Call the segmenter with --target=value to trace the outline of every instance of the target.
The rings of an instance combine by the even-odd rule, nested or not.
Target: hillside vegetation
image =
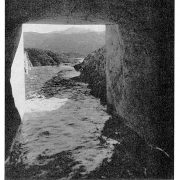
[[[26,51],[24,52],[27,52],[29,59],[31,62],[33,66],[55,66],[67,61],[68,61],[67,57],[59,54],[57,53],[55,53],[49,50],[44,50],[32,48],[28,48],[24,50]]]

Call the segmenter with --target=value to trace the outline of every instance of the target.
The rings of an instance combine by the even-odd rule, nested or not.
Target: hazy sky
[[[46,33],[54,31],[63,31],[69,28],[74,27],[80,28],[87,29],[94,31],[105,31],[105,25],[58,25],[42,24],[23,24],[23,31],[26,32],[33,32]]]

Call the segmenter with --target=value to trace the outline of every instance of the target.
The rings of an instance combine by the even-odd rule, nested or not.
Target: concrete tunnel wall
[[[172,0],[160,1],[148,0],[144,1],[140,0],[125,0],[121,1],[113,0],[101,0],[97,1],[93,0],[78,0],[44,1],[34,0],[28,1],[18,0],[6,0],[6,72],[5,77],[6,87],[6,104],[5,108],[6,112],[5,123],[6,128],[5,132],[6,138],[6,155],[8,154],[11,144],[21,120],[18,112],[15,106],[10,83],[11,67],[20,37],[21,29],[21,25],[27,22],[40,23],[91,24],[118,24],[107,27],[107,37],[106,41],[108,54],[107,55],[106,75],[107,81],[107,94],[108,106],[113,108],[119,117],[123,118],[125,123],[135,131],[149,143],[154,144],[162,148],[170,154],[173,154],[173,131],[174,123],[173,119],[174,77],[174,61],[173,57],[174,45],[174,15],[174,3]]]
[[[107,26],[107,39],[106,43],[107,51],[106,76],[107,84],[107,97],[108,103],[112,106],[116,113],[122,117],[127,125],[133,129],[146,139],[147,142],[155,143],[156,131],[158,127],[155,127],[155,124],[151,124],[152,120],[157,121],[159,120],[159,115],[157,110],[156,110],[159,99],[158,99],[156,94],[158,89],[158,68],[156,62],[157,59],[150,56],[147,51],[151,49],[149,48],[154,48],[149,39],[143,39],[144,43],[136,34],[135,41],[131,40],[131,44],[125,40],[130,37],[123,37],[119,26],[110,25],[112,26]],[[140,47],[139,43],[144,44]],[[146,42],[149,46],[147,49]]]

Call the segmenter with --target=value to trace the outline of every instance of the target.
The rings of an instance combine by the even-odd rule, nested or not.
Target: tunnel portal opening
[[[100,48],[105,48],[106,41],[105,34],[106,25],[100,24],[101,25],[95,24],[78,25],[64,24],[23,24],[22,28],[22,32],[17,50],[15,56],[11,69],[11,81],[12,91],[16,106],[22,119],[24,112],[27,110],[25,101],[27,97],[27,90],[34,85],[26,82],[31,71],[38,78],[37,80],[41,85],[52,76],[56,74],[58,70],[58,66],[62,65],[69,66],[67,65],[73,66],[82,63],[83,59],[89,54],[92,53]],[[44,70],[43,71],[47,76],[47,78],[38,76],[38,68],[43,66]],[[32,69],[37,69],[37,72],[34,73]],[[37,86],[35,85],[34,91],[36,91]],[[46,72],[51,72],[50,75]],[[29,61],[31,57],[32,62]],[[49,69],[51,65],[53,68]],[[39,81],[41,79],[41,82]]]
[[[11,82],[13,94],[16,106],[21,116],[22,123],[19,131],[17,134],[12,147],[12,154],[15,153],[17,144],[21,144],[22,155],[24,149],[29,149],[28,153],[24,156],[30,164],[43,155],[48,157],[49,156],[63,150],[66,152],[69,146],[75,149],[80,146],[78,155],[72,156],[85,167],[87,171],[92,171],[101,164],[103,160],[113,154],[113,150],[111,146],[105,147],[99,144],[99,138],[105,122],[109,119],[109,115],[106,111],[106,107],[101,104],[99,99],[106,98],[106,66],[107,54],[106,44],[109,40],[111,36],[105,32],[105,25],[65,25],[66,28],[61,27],[61,30],[57,27],[48,31],[48,27],[40,27],[36,24],[28,29],[24,24],[21,37],[12,67],[11,74]],[[91,92],[92,82],[95,90],[94,94]],[[81,75],[77,70],[80,64],[81,67]],[[91,152],[85,152],[88,147]],[[19,93],[20,88],[24,89]],[[113,49],[109,49],[112,53]],[[98,150],[102,147],[102,151]],[[92,142],[92,136],[94,139]]]

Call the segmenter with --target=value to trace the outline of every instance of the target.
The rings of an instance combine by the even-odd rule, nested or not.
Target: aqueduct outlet
[[[91,0],[79,0],[45,1],[33,0],[24,2],[23,0],[6,0],[6,25],[5,29],[6,33],[5,51],[5,56],[6,60],[5,65],[6,71],[5,78],[5,115],[6,113],[5,121],[6,155],[8,155],[13,139],[20,124],[23,112],[17,110],[23,103],[24,94],[23,81],[24,67],[19,57],[23,54],[22,38],[21,37],[23,23],[70,24],[107,24],[106,29],[106,47],[107,51],[106,66],[107,98],[108,106],[113,108],[117,115],[123,119],[125,123],[149,143],[157,145],[173,156],[174,138],[174,47],[174,15],[173,17],[174,4],[172,0],[159,1],[149,0],[144,1],[140,0],[124,0],[120,1],[114,0],[99,1]],[[18,87],[21,98],[16,98],[16,89]],[[17,75],[18,70],[21,75]],[[20,49],[17,51],[18,44]]]

